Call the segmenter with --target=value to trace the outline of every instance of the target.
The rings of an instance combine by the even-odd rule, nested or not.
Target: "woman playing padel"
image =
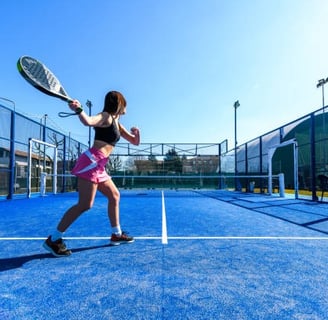
[[[108,215],[112,230],[110,245],[119,245],[125,243],[132,243],[134,239],[121,230],[119,209],[120,197],[119,191],[105,169],[108,160],[118,140],[122,137],[132,144],[137,145],[140,143],[140,138],[139,129],[135,127],[131,128],[130,132],[123,127],[119,121],[120,117],[126,113],[126,101],[124,97],[120,92],[114,91],[109,91],[105,97],[104,106],[103,111],[95,116],[88,116],[83,110],[79,101],[75,100],[69,104],[70,108],[77,113],[80,120],[84,125],[94,127],[95,133],[93,146],[81,155],[71,173],[78,177],[78,202],[66,211],[59,223],[56,229],[47,239],[44,243],[44,248],[49,251],[55,256],[61,257],[70,255],[71,251],[66,246],[63,240],[63,234],[80,215],[92,207],[94,202],[97,190],[101,192],[108,200]]]

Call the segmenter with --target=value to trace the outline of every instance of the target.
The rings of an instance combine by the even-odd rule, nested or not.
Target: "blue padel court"
[[[102,320],[115,319],[234,319],[328,319],[328,204],[280,197],[223,191],[196,192],[145,190],[142,191],[121,191],[121,227],[135,237],[135,243],[113,247],[109,246],[110,228],[107,216],[107,201],[102,195],[97,196],[94,207],[73,224],[65,235],[66,243],[73,253],[69,258],[55,258],[41,247],[43,242],[56,226],[64,211],[76,202],[76,193],[5,201],[0,202],[0,320],[32,319]]]

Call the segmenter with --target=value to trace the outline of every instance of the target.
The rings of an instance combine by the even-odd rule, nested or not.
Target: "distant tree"
[[[124,167],[125,172],[133,172],[135,169],[135,161],[134,157],[131,156],[129,157],[125,160]]]
[[[156,162],[157,160],[156,156],[151,154],[151,155],[148,156],[148,160],[151,161]]]
[[[106,170],[110,172],[114,172],[119,171],[122,169],[122,162],[119,156],[111,156],[106,166]]]
[[[170,149],[166,154],[164,160],[164,166],[167,172],[178,173],[182,173],[183,165],[182,161],[175,149]]]

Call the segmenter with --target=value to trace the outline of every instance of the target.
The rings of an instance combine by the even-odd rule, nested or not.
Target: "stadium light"
[[[328,78],[324,79],[322,79],[318,80],[317,87],[317,88],[322,87],[322,109],[323,117],[322,115],[323,127],[323,134],[325,137],[326,133],[326,126],[325,113],[325,109],[324,90],[324,85],[328,82]],[[324,169],[324,173],[326,173],[326,145],[324,142],[323,147],[323,155]]]
[[[328,82],[328,78],[324,79],[322,79],[318,80],[318,82],[316,86],[318,88],[322,87],[322,102],[323,112],[325,107],[324,96],[324,85]]]
[[[235,175],[236,175],[238,170],[237,169],[237,143],[238,145],[237,138],[237,109],[240,105],[239,100],[235,101],[235,102],[233,106],[234,108],[234,122],[235,140]],[[235,187],[237,190],[237,180],[235,183]]]

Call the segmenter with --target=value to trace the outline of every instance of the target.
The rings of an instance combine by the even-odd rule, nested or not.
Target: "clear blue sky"
[[[102,110],[104,94],[111,89],[122,91],[128,102],[128,113],[120,121],[127,127],[135,125],[141,129],[142,142],[220,142],[225,139],[229,139],[229,149],[234,145],[234,114],[233,103],[239,99],[238,118],[238,144],[243,143],[321,107],[322,103],[321,90],[316,88],[317,80],[328,77],[328,1],[322,0],[79,0],[36,1],[11,0],[0,2],[1,75],[0,80],[0,96],[14,101],[17,110],[39,118],[47,112],[49,121],[84,142],[88,141],[88,130],[74,117],[63,119],[57,116],[57,112],[68,110],[64,102],[47,96],[34,89],[17,73],[16,62],[21,55],[30,55],[45,63],[57,76],[70,95],[84,103],[89,99],[93,104],[93,114]]]

